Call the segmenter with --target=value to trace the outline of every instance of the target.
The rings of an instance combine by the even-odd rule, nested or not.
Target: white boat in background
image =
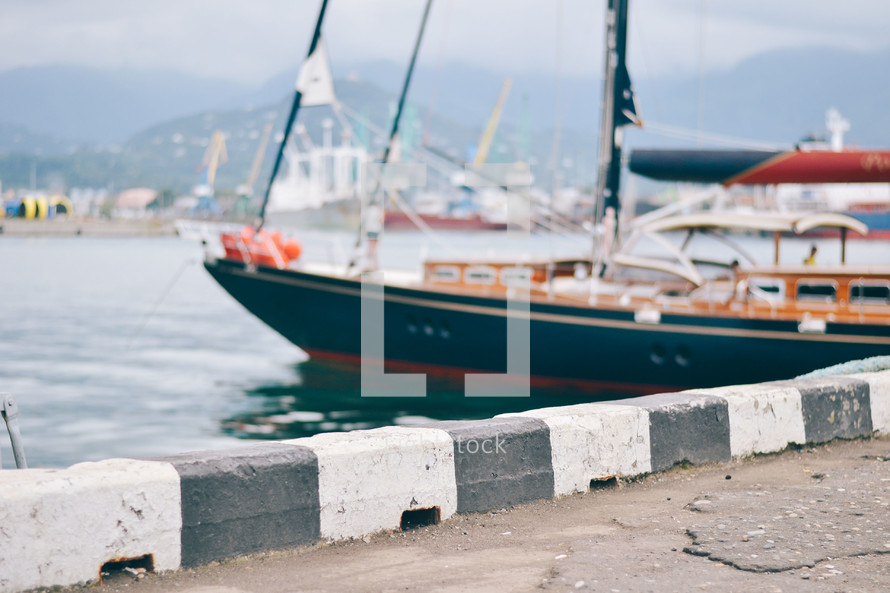
[[[361,197],[367,191],[365,178],[369,156],[366,149],[352,142],[352,130],[341,124],[339,144],[334,143],[334,120],[326,119],[322,122],[323,138],[320,146],[313,143],[305,127],[301,125],[295,126],[294,132],[300,143],[299,149],[293,141],[284,148],[285,171],[272,185],[265,214],[270,225],[278,227],[357,228],[361,206]]]

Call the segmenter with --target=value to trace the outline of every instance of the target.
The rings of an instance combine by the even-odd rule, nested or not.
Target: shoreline
[[[0,218],[0,236],[34,237],[39,236],[66,236],[115,237],[176,236],[177,233],[172,220],[160,220],[154,219],[134,220],[60,219],[36,220],[31,220],[12,218]]]

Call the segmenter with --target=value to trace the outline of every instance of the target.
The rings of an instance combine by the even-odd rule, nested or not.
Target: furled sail
[[[615,94],[618,98],[618,108],[616,111],[616,118],[615,125],[620,126],[631,125],[642,126],[642,121],[637,113],[636,101],[631,82],[630,76],[625,63],[622,62],[616,73],[616,86],[619,92]]]
[[[327,105],[333,104],[336,100],[333,78],[324,41],[320,40],[314,51],[307,57],[302,66],[296,82],[296,89],[302,96],[300,104],[304,107]]]

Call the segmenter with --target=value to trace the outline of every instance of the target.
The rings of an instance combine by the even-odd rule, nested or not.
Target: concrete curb
[[[182,566],[194,566],[230,556],[269,549],[313,543],[319,539],[319,515],[318,458],[309,448],[273,443],[229,450],[188,453],[166,458],[178,474],[181,494],[181,528]]]
[[[378,532],[442,520],[456,513],[484,511],[586,490],[599,480],[641,475],[683,463],[706,463],[783,450],[790,444],[820,443],[835,439],[890,434],[890,371],[884,371],[655,395],[619,401],[534,410],[477,421],[433,423],[418,427],[393,427],[364,431],[322,434],[308,438],[216,451],[190,453],[151,460],[113,460],[75,465],[63,470],[12,470],[0,472],[0,593],[14,593],[40,587],[64,586],[99,579],[101,568],[112,560],[167,571],[257,551],[362,537]]]

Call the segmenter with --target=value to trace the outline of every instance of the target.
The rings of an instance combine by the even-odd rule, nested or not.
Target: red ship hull
[[[456,217],[422,214],[416,215],[432,229],[441,230],[506,230],[507,224],[487,220],[478,215],[467,217]],[[401,212],[386,212],[384,224],[385,228],[391,230],[417,230],[415,223],[405,214]]]

